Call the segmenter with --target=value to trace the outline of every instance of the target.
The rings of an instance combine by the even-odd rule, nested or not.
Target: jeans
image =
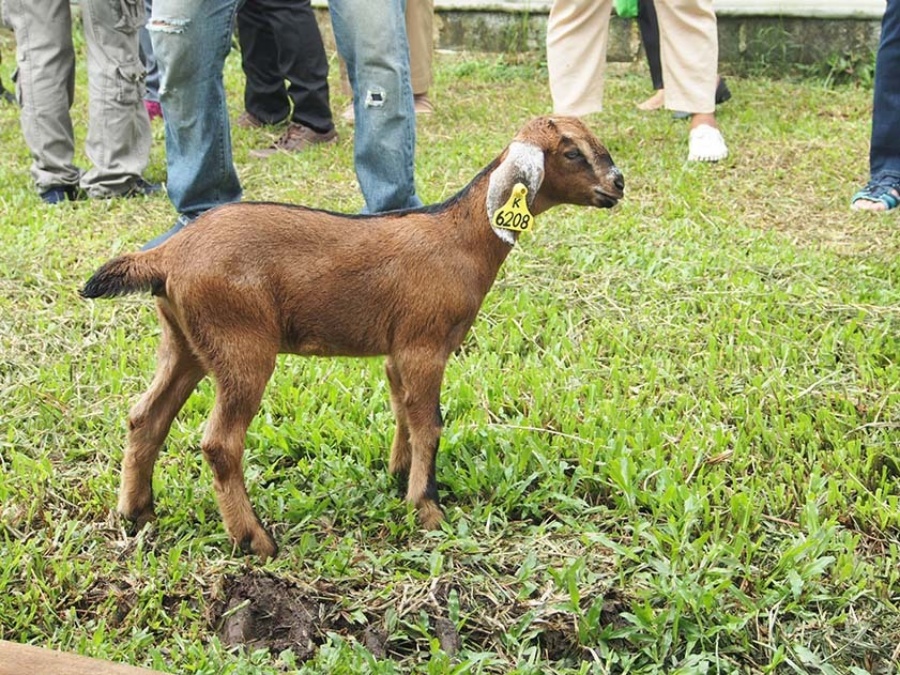
[[[154,0],[149,29],[160,70],[160,100],[165,118],[168,171],[167,186],[171,201],[181,216],[191,218],[214,206],[241,199],[241,188],[232,160],[230,129],[223,82],[223,65],[231,44],[231,32],[239,0]],[[414,184],[415,119],[409,73],[409,61],[405,25],[405,0],[332,0],[329,4],[338,49],[348,65],[356,116],[354,155],[357,176],[366,204],[363,212],[377,212],[421,206]]]
[[[160,74],[159,99],[164,113],[167,161],[167,191],[174,206],[181,215],[192,218],[217,205],[240,200],[242,191],[233,162],[229,120],[223,77],[224,61],[231,48],[231,37],[238,0],[153,0],[151,19],[147,25]]]
[[[414,169],[415,121],[405,20],[405,0],[386,0],[380,3],[369,0],[332,0],[329,4],[337,47],[347,66],[349,80],[354,93],[355,130],[354,141],[354,155],[357,178],[366,201],[363,213],[373,213],[419,206],[423,204],[416,194],[413,177]]]
[[[870,169],[872,179],[889,177],[900,181],[900,0],[888,0],[882,23],[881,39],[876,59],[873,109],[870,152]]]

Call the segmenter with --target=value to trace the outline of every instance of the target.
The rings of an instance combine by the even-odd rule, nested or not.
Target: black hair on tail
[[[165,286],[166,274],[153,263],[157,256],[141,253],[133,253],[121,256],[106,263],[97,270],[80,291],[81,296],[85,298],[109,298],[137,292],[148,291],[159,294]]]

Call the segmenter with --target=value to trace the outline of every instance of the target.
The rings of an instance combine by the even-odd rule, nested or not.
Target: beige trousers
[[[407,0],[406,23],[410,54],[411,82],[414,95],[424,94],[428,92],[432,84],[434,0]]]
[[[605,71],[612,0],[554,0],[549,17],[547,32],[547,54],[550,88],[555,112],[561,114],[584,115],[602,110]],[[718,46],[717,23],[711,0],[655,0],[660,32],[660,48],[667,109],[697,113],[713,113],[715,109],[715,92],[718,75]]]

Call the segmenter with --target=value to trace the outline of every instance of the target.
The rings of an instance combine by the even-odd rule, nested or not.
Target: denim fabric
[[[222,72],[231,42],[232,28],[239,0],[153,0],[153,13],[148,25],[161,75],[160,98],[165,120],[168,170],[167,187],[171,201],[180,214],[192,218],[217,205],[241,199],[241,189],[233,164],[230,134]],[[354,157],[358,180],[366,202],[364,212],[376,212],[421,206],[414,184],[415,119],[409,73],[409,59],[405,28],[405,1],[332,0],[329,5],[339,51],[346,60],[354,92],[356,119]]]
[[[415,120],[405,20],[405,0],[386,0],[380,3],[369,0],[330,0],[329,5],[337,47],[346,64],[354,98],[355,127],[354,152],[356,174],[366,202],[363,212],[372,213],[415,207],[423,204],[416,193],[414,181]]]
[[[876,60],[872,125],[870,152],[870,169],[872,178],[877,179],[889,176],[900,180],[900,0],[888,0],[886,11],[883,18],[881,38]]]
[[[217,205],[240,200],[242,191],[233,162],[229,120],[223,78],[224,61],[231,48],[231,37],[238,0],[153,0],[152,13],[148,26],[160,74],[159,100],[164,113],[168,172],[166,189],[178,213],[192,218]]]

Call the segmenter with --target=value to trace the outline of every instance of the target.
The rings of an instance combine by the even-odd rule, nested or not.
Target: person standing
[[[74,131],[70,113],[75,91],[75,53],[72,37],[73,24],[69,0],[5,0],[7,15],[15,34],[18,72],[17,87],[21,103],[20,124],[32,157],[31,175],[43,201],[50,204],[77,199],[83,193],[92,198],[124,197],[151,194],[161,189],[141,178],[148,162],[151,140],[149,120],[142,101],[144,72],[138,53],[138,31],[145,19],[143,3],[114,3],[107,0],[82,0],[80,5],[86,43],[89,101],[89,117],[85,151],[93,166],[85,172],[74,164]]]
[[[900,206],[900,0],[888,0],[882,22],[881,36],[876,58],[869,159],[870,169],[870,179],[867,185],[851,198],[851,208],[855,210],[865,210],[882,212],[892,210]]]
[[[688,161],[716,162],[727,157],[728,151],[715,118],[715,92],[717,84],[718,41],[716,16],[710,0],[672,0],[658,3],[657,9],[660,37],[661,61],[666,90],[665,103],[667,108],[674,111],[687,111],[691,117]],[[612,0],[556,0],[552,5],[547,28],[547,57],[550,89],[555,112],[562,114],[583,115],[602,110],[605,70]]]
[[[245,110],[236,123],[243,127],[260,127],[289,121],[284,133],[268,148],[251,151],[252,156],[265,157],[278,152],[299,152],[312,145],[333,143],[338,140],[330,104],[328,78],[329,66],[322,38],[310,0],[245,0],[237,15],[238,38],[241,49],[241,62],[245,77],[244,102]]]
[[[165,120],[168,173],[168,194],[179,215],[174,226],[144,246],[149,249],[160,244],[208,209],[241,199],[242,190],[234,165],[223,77],[224,62],[231,46],[231,33],[239,0],[153,0],[153,13],[148,26],[161,75],[160,99]],[[353,94],[356,129],[354,136],[354,160],[357,178],[365,200],[365,214],[421,206],[414,182],[415,120],[409,70],[409,54],[404,21],[405,1],[331,0],[329,7],[338,50],[346,62]]]

